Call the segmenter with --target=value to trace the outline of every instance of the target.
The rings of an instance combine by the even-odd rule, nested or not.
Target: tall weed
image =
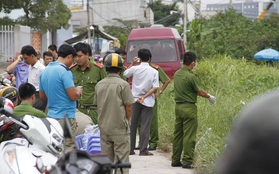
[[[234,121],[241,109],[255,97],[261,94],[279,86],[279,69],[270,67],[263,65],[258,65],[248,62],[244,59],[232,59],[227,56],[216,56],[199,62],[197,67],[194,71],[199,78],[205,91],[206,91],[215,96],[217,100],[215,105],[210,104],[208,100],[198,96],[198,128],[197,141],[195,155],[195,165],[197,166],[197,170],[208,174],[212,172],[216,160],[223,150],[226,142],[226,138],[232,126]],[[159,105],[159,128],[160,138],[159,147],[165,151],[170,152],[173,135],[174,121],[174,100],[173,83],[171,83],[160,98],[158,99]]]

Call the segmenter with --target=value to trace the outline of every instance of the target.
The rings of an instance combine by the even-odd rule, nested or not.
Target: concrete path
[[[130,161],[132,165],[132,167],[130,170],[129,174],[193,174],[194,172],[193,170],[185,169],[181,167],[171,167],[171,164],[170,155],[159,150],[155,151],[149,151],[155,155],[151,156],[139,156],[139,151],[135,149],[136,154],[134,155],[130,155]]]

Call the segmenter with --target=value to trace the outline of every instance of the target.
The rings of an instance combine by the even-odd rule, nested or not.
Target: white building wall
[[[152,13],[154,13],[148,8],[143,8],[140,0],[128,0],[124,1],[116,0],[93,0],[93,5],[90,6],[90,24],[98,25],[101,26],[117,24],[113,19],[118,18],[124,20],[138,20],[144,23],[151,23],[152,25],[154,17]],[[80,24],[80,26],[86,26],[88,25],[87,18],[87,14],[86,7],[81,7],[81,10],[77,11],[72,11],[72,23],[77,26]],[[145,12],[144,12],[146,9],[146,17],[144,16]],[[92,12],[92,8],[93,10],[93,15]],[[86,5],[86,3],[83,4]]]

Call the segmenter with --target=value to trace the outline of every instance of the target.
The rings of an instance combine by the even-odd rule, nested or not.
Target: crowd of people
[[[157,100],[171,81],[162,68],[151,63],[152,56],[150,50],[146,48],[139,49],[136,56],[128,68],[124,66],[127,53],[121,49],[106,55],[103,59],[103,65],[99,61],[100,57],[96,55],[92,56],[92,50],[88,44],[79,42],[73,46],[66,44],[61,45],[58,49],[55,45],[50,45],[41,58],[37,51],[30,45],[24,46],[11,64],[7,67],[6,71],[16,76],[16,87],[7,87],[0,91],[0,96],[11,99],[15,105],[14,114],[18,117],[28,114],[39,117],[49,117],[57,119],[62,126],[64,125],[64,116],[68,115],[74,135],[82,134],[85,126],[89,124],[98,124],[100,131],[102,153],[106,153],[112,162],[117,162],[118,158],[124,162],[129,162],[129,155],[134,155],[137,148],[140,156],[149,156],[153,155],[150,151],[157,149],[159,138],[158,127],[158,107]],[[172,167],[192,168],[197,128],[197,96],[208,98],[211,103],[215,103],[215,98],[202,89],[199,80],[192,70],[197,64],[196,55],[192,52],[185,52],[182,68],[176,72],[173,79],[174,83],[175,113],[175,126],[173,144]],[[75,144],[75,136],[70,140],[66,141],[67,148],[71,149]],[[139,130],[139,144],[136,148],[136,140],[137,130]],[[130,87],[129,79],[132,78]],[[126,169],[125,173],[130,172]]]

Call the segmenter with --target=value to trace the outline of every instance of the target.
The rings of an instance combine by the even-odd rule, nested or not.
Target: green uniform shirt
[[[190,70],[184,66],[182,68],[177,71],[174,75],[174,86],[175,102],[185,102],[196,103],[197,101],[197,93],[202,89],[199,81],[196,75]]]
[[[89,63],[85,70],[83,72],[80,67],[80,66],[77,65],[72,68],[71,70],[73,74],[74,82],[75,86],[83,86],[83,92],[81,97],[80,97],[78,101],[80,105],[88,106],[93,104],[93,99],[95,91],[95,87],[97,83],[99,81],[107,76],[106,72],[102,65],[96,63],[92,63],[90,60]]]
[[[168,82],[169,78],[165,72],[164,72],[162,68],[156,65],[152,64],[150,64],[150,66],[157,70],[159,75],[159,80],[163,85],[167,80]]]
[[[17,117],[19,118],[25,115],[29,115],[41,118],[44,118],[48,116],[43,112],[39,110],[34,108],[30,103],[22,101],[20,105],[19,105],[14,108],[14,112],[13,114]]]
[[[129,83],[120,78],[119,74],[109,74],[106,78],[99,82],[96,86],[96,92],[94,98],[94,105],[96,103],[99,116],[98,124],[100,128],[101,133],[109,135],[114,135],[125,134],[130,133],[130,128],[128,121],[126,117],[126,113],[125,106],[134,103],[134,98],[131,91]]]
[[[123,67],[120,73],[120,77],[124,80],[128,82],[129,82],[129,77],[128,79],[125,75],[124,77],[124,71],[128,68],[124,66]]]

